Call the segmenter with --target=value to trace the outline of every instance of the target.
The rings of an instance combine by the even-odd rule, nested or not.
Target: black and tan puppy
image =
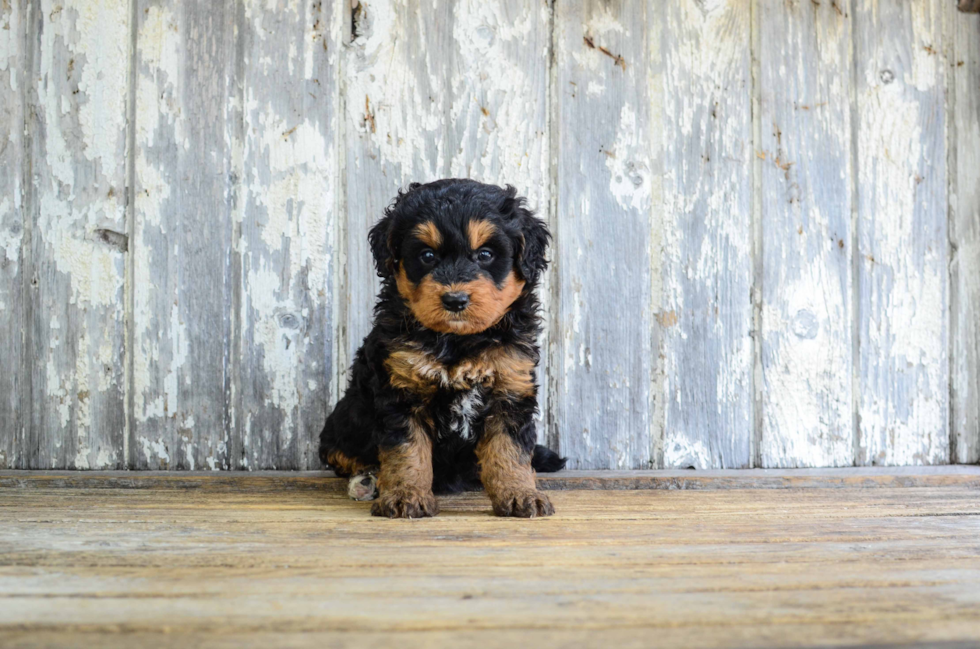
[[[484,485],[497,515],[527,517],[551,515],[554,510],[546,495],[536,489],[534,471],[558,471],[565,462],[550,450],[537,445],[533,418],[538,404],[534,371],[538,362],[539,306],[534,290],[546,265],[545,252],[550,236],[545,226],[525,206],[512,187],[502,188],[470,180],[448,179],[411,187],[396,199],[370,233],[370,241],[382,287],[375,308],[374,327],[357,352],[346,393],[327,420],[320,439],[320,459],[342,476],[351,477],[352,496],[373,497],[373,476],[376,472],[378,496],[371,513],[391,517],[433,516],[439,512],[434,493],[449,493]]]

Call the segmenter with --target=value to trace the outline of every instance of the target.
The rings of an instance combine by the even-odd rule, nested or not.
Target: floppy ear
[[[533,286],[537,283],[540,273],[547,268],[548,263],[545,255],[551,236],[544,222],[537,218],[532,211],[525,207],[525,198],[516,196],[516,189],[508,184],[506,189],[507,195],[503,204],[503,213],[508,214],[519,229],[516,264],[523,279],[529,284]]]
[[[375,264],[377,275],[382,278],[388,278],[394,274],[395,252],[392,248],[392,227],[394,223],[394,210],[390,207],[385,213],[384,217],[372,227],[369,233],[369,241]]]
[[[391,277],[394,273],[397,257],[397,252],[394,248],[394,229],[396,218],[405,196],[413,190],[421,186],[420,183],[410,183],[407,191],[400,190],[395,200],[386,208],[383,218],[369,230],[369,241],[377,273],[382,279]]]

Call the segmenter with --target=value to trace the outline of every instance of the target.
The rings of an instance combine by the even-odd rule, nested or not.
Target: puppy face
[[[394,277],[398,292],[422,325],[434,331],[464,335],[482,332],[499,321],[529,284],[532,289],[545,264],[544,255],[548,234],[542,223],[526,210],[512,187],[504,189],[467,180],[446,180],[424,185],[412,185],[407,193],[400,194],[384,218],[371,232],[371,241],[379,273],[384,277]]]

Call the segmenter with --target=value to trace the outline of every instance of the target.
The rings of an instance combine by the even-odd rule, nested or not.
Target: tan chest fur
[[[465,360],[453,366],[445,365],[426,352],[410,347],[405,347],[392,352],[385,362],[391,386],[429,397],[439,389],[466,391],[478,386],[489,388],[496,392],[505,393],[515,396],[528,396],[534,393],[533,373],[534,362],[509,348],[495,348],[487,350],[475,358]]]

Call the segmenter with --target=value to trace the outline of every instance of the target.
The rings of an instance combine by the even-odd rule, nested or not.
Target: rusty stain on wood
[[[601,45],[597,46],[589,35],[585,35],[583,38],[585,45],[591,49],[595,49],[607,56],[613,59],[613,63],[621,68],[625,73],[626,67],[625,59],[620,55],[614,54],[605,47]]]

